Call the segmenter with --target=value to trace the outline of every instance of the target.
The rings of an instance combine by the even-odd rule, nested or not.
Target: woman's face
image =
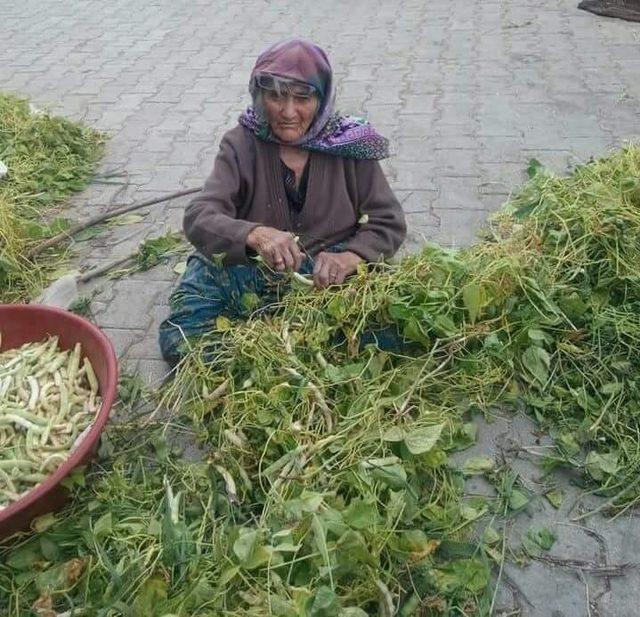
[[[318,95],[300,96],[293,91],[287,91],[263,90],[263,103],[268,123],[274,134],[283,142],[292,142],[298,140],[307,132],[313,121],[319,105]]]

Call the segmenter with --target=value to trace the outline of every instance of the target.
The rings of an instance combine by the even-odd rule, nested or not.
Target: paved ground
[[[341,109],[365,114],[393,141],[396,155],[384,165],[411,225],[406,250],[416,249],[426,238],[453,245],[471,242],[476,229],[522,179],[527,161],[533,156],[559,172],[640,133],[640,26],[576,11],[577,0],[378,0],[322,1],[250,0],[60,1],[23,0],[0,5],[0,88],[25,95],[59,113],[85,120],[111,134],[102,171],[126,169],[127,184],[96,184],[75,200],[77,218],[135,200],[200,185],[211,167],[219,139],[247,102],[246,82],[257,53],[272,41],[295,34],[311,38],[327,49],[337,72]],[[554,617],[633,617],[640,614],[640,582],[634,568],[623,577],[610,577],[603,564],[633,562],[640,547],[634,515],[612,524],[597,520],[587,529],[568,522],[566,511],[554,512],[541,500],[531,507],[526,524],[549,520],[560,537],[551,554],[568,561],[535,562],[524,569],[506,568],[496,614]],[[151,381],[161,380],[166,370],[156,347],[156,328],[167,312],[166,302],[176,277],[169,266],[95,288],[93,311],[130,369],[138,368]],[[132,251],[143,238],[179,228],[185,200],[151,208],[143,222],[117,228],[79,247],[83,266],[102,263]],[[481,428],[482,449],[504,450],[509,458],[517,455],[509,444],[532,442],[531,426],[514,417]],[[520,462],[535,489],[537,469]]]

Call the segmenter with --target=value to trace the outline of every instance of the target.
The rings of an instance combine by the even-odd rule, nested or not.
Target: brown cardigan
[[[281,164],[277,145],[259,140],[246,128],[238,126],[224,134],[213,169],[200,193],[194,198],[185,211],[184,230],[189,241],[206,257],[224,253],[227,265],[247,263],[246,237],[255,226],[264,225],[291,232],[298,236],[306,251],[311,255],[340,242],[345,242],[345,248],[372,262],[392,256],[405,238],[406,226],[401,206],[391,190],[377,161],[346,159],[315,152],[311,153],[308,185],[305,204],[298,216],[290,211],[282,179]],[[366,214],[366,222],[357,223]]]

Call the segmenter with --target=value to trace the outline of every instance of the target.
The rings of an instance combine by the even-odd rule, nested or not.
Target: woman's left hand
[[[355,272],[358,265],[364,260],[358,255],[350,251],[338,252],[340,253],[321,252],[316,256],[313,274],[314,285],[319,288],[323,288],[333,285],[339,285],[343,283],[346,277]]]

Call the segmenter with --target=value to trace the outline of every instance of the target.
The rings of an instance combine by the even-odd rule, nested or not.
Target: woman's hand
[[[354,273],[358,265],[364,260],[358,255],[350,251],[338,252],[340,253],[321,252],[316,256],[313,274],[313,279],[316,287],[323,288],[333,285],[339,285],[343,283],[347,276]]]
[[[290,271],[297,271],[301,267],[304,257],[295,241],[294,236],[288,232],[284,232],[274,228],[266,226],[258,226],[251,231],[248,235],[246,241],[247,246],[257,252],[271,268],[279,272]]]

